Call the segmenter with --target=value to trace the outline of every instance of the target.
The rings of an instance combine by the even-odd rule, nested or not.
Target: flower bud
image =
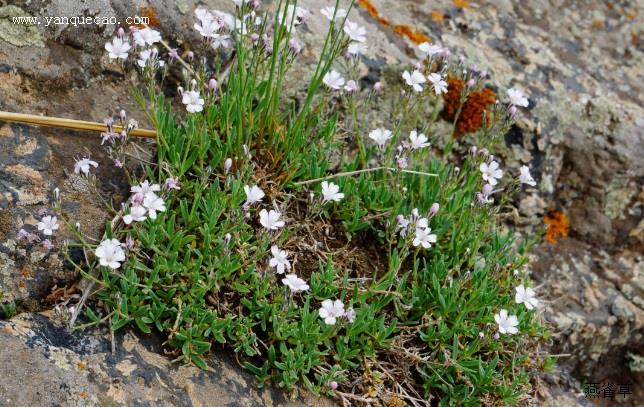
[[[224,170],[225,174],[228,174],[231,168],[232,168],[233,162],[232,158],[227,158],[224,162]]]
[[[290,50],[296,55],[300,54],[302,50],[302,47],[300,43],[294,38],[293,38],[289,41],[288,45]]]
[[[438,213],[440,207],[438,203],[436,202],[432,204],[429,211],[430,215],[431,216],[437,215],[435,214]]]
[[[331,389],[332,390],[336,390],[338,387],[338,383],[335,381],[331,381],[329,384],[329,386]]]
[[[482,189],[482,191],[481,191],[483,195],[488,196],[492,193],[493,190],[493,186],[490,184],[485,184]]]
[[[188,61],[189,60],[193,60],[194,58],[194,53],[193,51],[189,51],[187,54]]]
[[[117,31],[117,35],[120,39],[121,38],[124,36],[125,32],[123,28],[121,27],[119,27]]]
[[[354,92],[358,90],[358,83],[354,80],[350,80],[346,83],[345,88],[345,90],[348,92]]]
[[[510,117],[513,118],[514,118],[517,112],[517,110],[516,106],[513,105],[509,107],[508,112]]]
[[[470,88],[474,87],[474,86],[476,83],[476,81],[472,78],[467,81],[467,87]]]
[[[120,118],[123,120],[125,120],[127,116],[126,113],[127,112],[123,109],[121,109],[119,113]]]
[[[383,86],[381,82],[379,81],[374,84],[373,89],[376,92],[380,92],[382,90]]]
[[[209,89],[213,91],[216,90],[218,84],[216,80],[213,78],[211,78],[208,82],[207,86],[208,86]]]

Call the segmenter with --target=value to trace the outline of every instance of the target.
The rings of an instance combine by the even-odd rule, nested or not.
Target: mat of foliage
[[[414,67],[391,67],[375,86],[359,78],[360,48],[369,34],[332,7],[307,18],[329,18],[329,30],[308,83],[287,85],[299,93],[295,99],[283,93],[302,47],[296,37],[308,14],[293,4],[281,1],[275,14],[265,14],[252,2],[236,7],[236,18],[217,11],[196,10],[196,28],[204,37],[204,44],[194,44],[192,59],[165,52],[149,27],[132,34],[132,45],[139,41],[139,58],[116,37],[107,51],[125,69],[139,69],[141,81],[134,94],[157,128],[156,159],[143,165],[144,178],[130,174],[133,196],[119,212],[99,247],[79,237],[79,243],[96,255],[81,267],[98,288],[94,304],[84,310],[91,323],[108,323],[113,331],[132,324],[143,332],[158,331],[167,337],[166,348],[180,360],[207,369],[208,352],[231,351],[263,383],[269,381],[287,389],[300,383],[316,393],[332,394],[347,403],[457,404],[516,404],[529,392],[531,376],[552,362],[538,352],[547,335],[536,310],[516,298],[528,282],[522,272],[530,242],[518,240],[501,225],[501,218],[512,210],[506,202],[520,186],[518,174],[501,173],[493,155],[524,99],[514,94],[510,103],[495,103],[494,92],[486,88],[486,75],[424,44],[420,48],[421,61]],[[127,134],[112,136],[107,131],[109,153],[119,162],[131,159],[124,152],[131,141]],[[164,77],[171,74],[184,80],[178,101],[162,94]],[[450,121],[440,120],[440,112],[449,111]],[[460,83],[458,92],[441,89]]]

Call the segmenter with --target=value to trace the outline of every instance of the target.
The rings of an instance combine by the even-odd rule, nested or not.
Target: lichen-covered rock
[[[14,406],[50,405],[73,406],[248,406],[333,406],[332,401],[313,397],[303,392],[286,395],[271,388],[258,389],[254,377],[229,363],[210,359],[211,370],[205,372],[195,367],[181,366],[162,356],[158,340],[151,336],[143,337],[127,331],[117,334],[114,339],[115,354],[110,353],[112,346],[108,335],[97,332],[70,332],[49,319],[55,313],[49,312],[42,314],[21,314],[8,321],[0,321],[0,363],[3,373],[0,379],[0,404]]]

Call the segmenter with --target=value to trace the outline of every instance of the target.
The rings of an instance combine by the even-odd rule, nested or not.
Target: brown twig
[[[0,111],[0,121],[19,123],[31,125],[60,128],[83,131],[104,132],[107,130],[107,125],[103,123],[54,117]],[[152,130],[135,128],[131,130],[129,134],[137,137],[152,138],[156,138],[156,131]],[[120,131],[124,130],[123,126],[113,125],[114,131]]]

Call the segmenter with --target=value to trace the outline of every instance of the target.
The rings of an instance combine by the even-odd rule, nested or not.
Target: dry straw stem
[[[53,117],[0,111],[0,121],[10,122],[41,126],[60,128],[83,131],[87,131],[102,132],[106,131],[106,125],[102,123]],[[129,134],[132,136],[148,138],[156,138],[156,131],[152,130],[134,128]],[[124,130],[123,126],[114,125],[114,130],[119,131]]]

